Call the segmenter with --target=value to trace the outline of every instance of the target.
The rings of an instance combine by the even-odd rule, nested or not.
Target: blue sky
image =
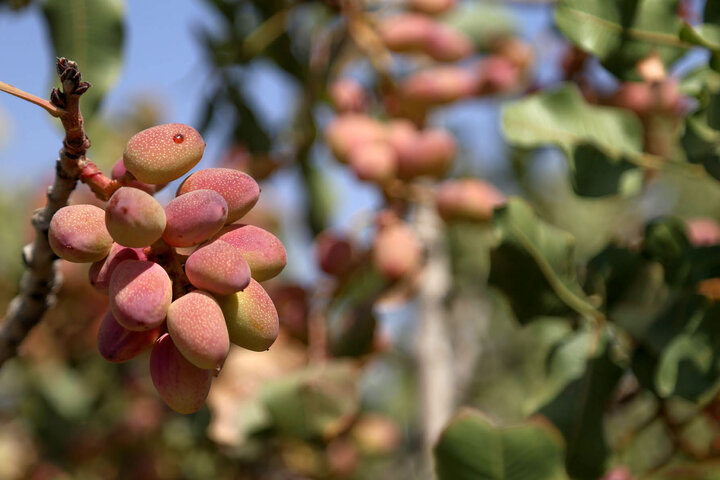
[[[195,124],[203,102],[203,76],[195,73],[204,60],[195,34],[203,28],[218,26],[212,10],[201,0],[148,1],[126,0],[126,39],[122,72],[115,87],[110,91],[101,111],[105,115],[127,111],[128,99],[150,96],[164,108],[163,121]],[[0,92],[0,188],[27,188],[49,180],[62,137],[56,120],[37,107]],[[35,7],[19,13],[3,10],[0,14],[0,79],[39,96],[48,97],[54,59],[43,18]],[[472,169],[471,173],[492,178],[501,176],[507,167],[499,130],[499,101],[480,100],[454,107],[435,116],[434,123],[450,128],[456,133],[464,147],[464,160]],[[356,227],[380,201],[375,187],[357,182],[347,170],[331,160],[320,149],[319,164],[329,173],[335,197],[332,224],[340,228]],[[552,10],[546,6],[516,6],[511,10],[518,22],[521,35],[534,43],[542,56],[552,55],[558,47],[557,38],[550,33]],[[300,226],[302,198],[295,176],[289,172],[281,172],[264,186],[262,201],[280,206],[287,226],[291,228]],[[287,105],[292,103],[292,95],[278,78],[262,68],[256,72],[253,98],[271,123],[285,116]],[[206,137],[208,145],[205,156],[198,168],[212,167],[221,153],[219,135]],[[290,241],[289,249],[301,250],[309,239],[296,235]],[[546,68],[539,71],[540,78],[553,74]],[[302,263],[295,268],[302,271],[307,267]],[[540,60],[539,65],[555,63]]]
[[[176,0],[172,2],[150,2],[139,0],[127,0],[127,25],[124,63],[120,78],[106,99],[103,111],[106,115],[125,110],[128,98],[150,95],[165,106],[165,121],[193,123],[197,116],[204,93],[201,87],[203,77],[190,72],[202,63],[202,53],[194,36],[197,31],[217,24],[212,11],[201,0]],[[55,157],[61,141],[61,133],[55,125],[57,121],[38,108],[2,93],[0,97],[0,164],[2,168],[0,184],[5,186],[22,184],[34,177],[28,170],[45,169]],[[0,80],[46,98],[54,61],[43,19],[36,8],[29,8],[20,13],[4,10],[0,13]],[[549,9],[533,7],[516,10],[524,35],[530,38],[538,37],[550,21]],[[263,95],[265,111],[277,114],[284,102],[277,98],[280,91],[270,95]],[[218,152],[209,141],[208,157],[216,156]],[[494,121],[489,110],[479,114],[490,117],[486,121]],[[276,82],[264,83],[272,88]]]
[[[107,114],[125,109],[128,98],[151,95],[165,107],[165,121],[193,123],[202,99],[201,78],[190,74],[192,68],[202,63],[201,50],[192,35],[204,25],[213,26],[214,19],[209,8],[203,2],[194,0],[176,0],[172,2],[150,2],[139,0],[126,1],[127,12],[125,55],[122,72],[117,84],[106,99],[103,112]],[[2,170],[0,185],[5,186],[31,182],[40,170],[52,171],[52,163],[61,144],[61,133],[54,120],[41,109],[4,94],[0,94],[0,116],[3,120],[0,138],[0,163]],[[0,15],[0,79],[44,98],[48,97],[54,59],[43,18],[35,8],[29,8],[18,14],[4,9]]]

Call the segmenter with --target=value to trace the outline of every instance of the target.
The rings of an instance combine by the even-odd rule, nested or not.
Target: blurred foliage
[[[625,80],[637,79],[636,64],[642,59],[653,53],[658,54],[664,63],[668,65],[680,58],[688,46],[682,43],[677,36],[682,22],[678,15],[679,0],[669,0],[653,2],[630,0],[561,0],[556,11],[556,20],[559,28],[573,43],[596,56],[610,72]]]
[[[485,74],[486,90],[411,112],[392,107],[402,81],[438,66],[421,52],[390,52],[374,32],[380,19],[404,10],[399,1],[390,6],[328,0],[207,0],[220,25],[199,35],[210,75],[198,124],[205,132],[220,131],[228,151],[222,165],[243,169],[272,187],[276,171],[290,172],[304,201],[302,218],[283,222],[285,238],[299,244],[293,272],[267,284],[281,317],[282,336],[268,353],[233,350],[203,410],[192,416],[173,415],[153,393],[144,356],[122,365],[110,365],[95,353],[95,332],[108,300],[88,287],[85,267],[60,263],[65,283],[56,307],[24,343],[21,356],[0,369],[0,478],[374,479],[397,478],[479,479],[719,479],[720,435],[720,233],[693,231],[698,216],[715,223],[720,219],[720,76],[720,12],[717,2],[666,0],[561,0],[554,5],[510,7],[493,2],[462,1],[436,19],[443,26],[465,34],[475,50],[453,65],[475,73],[499,58],[516,62]],[[492,222],[456,221],[438,227],[447,246],[448,289],[439,301],[447,328],[456,407],[467,406],[449,420],[430,457],[422,448],[426,411],[419,393],[418,334],[426,276],[386,280],[372,262],[372,238],[390,217],[416,222],[435,185],[432,180],[382,184],[376,191],[384,216],[373,211],[348,221],[353,252],[348,269],[334,279],[317,271],[309,240],[328,226],[335,208],[351,192],[332,189],[338,178],[321,137],[334,99],[329,86],[342,77],[357,80],[365,94],[363,110],[386,124],[404,115],[419,128],[447,125],[469,128],[450,176],[482,171],[512,197],[494,212]],[[131,134],[157,122],[161,112],[150,102],[139,102],[129,117],[91,118],[120,72],[125,24],[122,1],[48,2],[41,4],[55,52],[78,61],[94,97],[85,105],[94,160],[109,169]],[[20,198],[15,191],[0,195],[0,306],[8,305],[22,269],[19,253],[31,230],[23,226],[31,212],[16,206],[42,204],[42,191]],[[256,102],[266,86],[249,80],[262,68],[281,78],[293,99],[278,122],[269,122]],[[555,26],[534,39],[530,61],[510,42],[524,23],[510,21],[533,8],[554,13]],[[709,51],[709,61],[697,56],[694,69],[676,70],[677,62],[694,45]],[[491,112],[502,128],[480,129],[465,111]],[[275,231],[281,216],[267,211],[250,220]],[[547,37],[568,50],[558,62],[544,47]],[[499,165],[491,166],[484,145],[500,145]],[[4,1],[0,5],[21,9],[29,2]],[[505,91],[496,86],[509,78],[517,83]],[[84,186],[73,200],[87,199]]]
[[[551,426],[541,422],[530,422],[526,424],[499,429],[495,428],[477,412],[468,410],[458,414],[448,425],[435,448],[435,453],[437,464],[436,469],[440,480],[468,480],[482,478],[490,479],[525,480],[541,479],[560,480],[567,478],[563,466],[563,447],[561,437]]]
[[[510,144],[529,149],[552,143],[561,148],[569,160],[573,188],[578,195],[593,197],[636,192],[641,186],[640,171],[633,166],[633,158],[642,151],[642,127],[636,117],[620,109],[611,109],[589,105],[575,86],[569,85],[562,89],[528,98],[510,104],[503,110],[503,128]]]

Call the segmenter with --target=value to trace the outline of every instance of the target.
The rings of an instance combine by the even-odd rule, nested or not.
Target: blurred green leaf
[[[568,478],[563,467],[563,449],[562,440],[556,430],[539,419],[512,427],[496,428],[479,412],[471,409],[464,409],[453,418],[443,432],[434,450],[438,480],[560,480]]]
[[[690,315],[684,317],[685,325],[682,332],[673,336],[660,355],[655,376],[657,392],[663,397],[667,398],[676,395],[689,400],[697,400],[716,385],[720,376],[720,359],[718,355],[720,348],[720,332],[717,328],[720,317],[720,305],[715,305],[709,308],[700,300],[700,307]]]
[[[702,101],[700,98],[704,92],[716,92],[720,87],[720,74],[705,65],[685,75],[680,81],[679,86],[682,94],[695,97]]]
[[[87,385],[84,378],[74,370],[54,365],[48,365],[37,369],[37,384],[48,401],[56,410],[63,417],[75,420],[88,413],[97,394],[94,390]]]
[[[707,117],[704,112],[699,112],[688,117],[685,122],[685,131],[682,138],[682,145],[686,153],[688,161],[695,163],[703,163],[705,157],[717,156],[717,152],[720,139],[720,135],[708,125]]]
[[[528,396],[524,401],[524,411],[533,413],[553,399],[572,381],[583,376],[586,368],[586,356],[593,338],[593,333],[588,327],[580,331],[572,331],[567,332],[551,346],[544,361],[544,372],[543,384],[534,395]],[[533,326],[540,322],[533,322]]]
[[[667,67],[681,56],[690,47],[677,36],[682,22],[677,14],[678,0],[649,1],[645,0],[563,0],[558,4],[555,14],[556,21],[561,31],[578,47],[598,57],[605,67],[623,80],[638,79],[635,69],[637,62],[653,53],[657,53]]]
[[[351,308],[342,308],[336,313],[339,318],[335,319],[328,333],[328,339],[329,349],[333,357],[359,357],[372,352],[374,348],[374,343],[377,321],[373,312],[373,302],[365,302]]]
[[[707,23],[702,25],[694,26],[684,22],[680,30],[680,38],[689,43],[709,49],[711,53],[710,66],[716,71],[720,70],[720,25],[711,24]]]
[[[575,85],[567,85],[557,91],[537,94],[508,104],[503,111],[503,131],[510,144],[525,148],[536,148],[553,144],[562,149],[569,161],[573,188],[579,195],[595,197],[620,193],[633,193],[640,185],[639,177],[640,173],[631,162],[642,151],[643,129],[637,117],[620,109],[594,106],[587,103]]]
[[[697,312],[703,308],[704,300],[698,296],[679,296],[676,294],[668,302],[666,306],[643,331],[637,332],[634,336],[640,346],[647,350],[648,354],[657,358],[661,355],[664,349],[671,343],[674,338],[682,333],[689,319],[697,315]]]
[[[455,282],[459,284],[466,284],[472,288],[477,288],[477,284],[484,284],[487,280],[490,264],[489,252],[495,241],[493,229],[490,224],[479,224],[472,222],[453,222],[447,225],[446,231]]]
[[[716,327],[720,319],[720,306],[712,305],[703,297],[689,292],[683,295],[675,294],[674,298],[656,317],[647,327],[632,332],[637,346],[632,358],[633,370],[641,384],[663,398],[677,396],[694,401],[713,391],[720,376],[720,361],[717,357],[717,353],[720,349],[720,335]]]
[[[506,294],[519,321],[523,324],[537,316],[562,316],[574,311],[581,314],[594,316],[598,311],[590,304],[577,281],[574,260],[574,238],[569,234],[545,223],[537,218],[528,204],[521,199],[511,198],[506,205],[495,212],[494,223],[500,237],[499,245],[491,251],[491,268],[488,283],[498,288]]]
[[[600,295],[606,308],[610,307],[624,295],[636,277],[641,261],[639,254],[626,248],[611,244],[588,262],[585,278],[585,289],[588,293]]]
[[[708,174],[716,180],[720,180],[720,132],[710,127],[707,110],[698,112],[690,116],[685,119],[685,129],[681,138],[681,143],[686,157],[689,162],[702,164]],[[707,103],[710,103],[716,94],[708,95]]]
[[[314,160],[312,153],[313,152],[312,144],[308,144],[298,152],[298,165],[306,196],[306,216],[309,227],[314,236],[323,231],[326,227],[334,205],[334,199],[330,176],[324,169],[319,167]],[[315,128],[311,123],[308,127]]]
[[[441,17],[442,21],[455,30],[462,32],[472,39],[478,49],[483,50],[487,49],[492,41],[500,37],[512,35],[515,29],[515,25],[506,8],[491,4],[475,2],[461,4]]]
[[[629,282],[615,301],[608,305],[607,312],[608,318],[621,327],[634,338],[642,338],[659,315],[666,310],[674,297],[670,287],[665,283],[663,267],[656,262],[644,261],[638,265],[636,273],[628,278]]]
[[[83,79],[91,83],[92,87],[83,97],[82,108],[85,118],[90,119],[96,112],[104,96],[117,80],[122,63],[124,32],[124,13],[125,5],[123,0],[74,0],[69,2],[62,0],[48,0],[43,5],[43,12],[47,21],[55,54],[77,62],[83,75]]]
[[[0,215],[3,219],[4,228],[0,228],[0,285],[8,285],[0,294],[0,299],[14,295],[17,287],[16,283],[24,270],[21,252],[23,244],[31,240],[32,236],[28,234],[29,220],[32,210],[28,208],[18,208],[19,205],[28,205],[34,200],[27,193],[12,189],[0,194]]]
[[[646,226],[644,246],[643,250],[645,255],[661,264],[664,268],[666,281],[671,284],[679,284],[685,279],[689,271],[690,265],[686,260],[688,252],[691,246],[685,232],[685,225],[683,221],[674,217],[665,217],[651,222]]]
[[[647,224],[646,228],[643,254],[648,258],[661,264],[665,273],[665,280],[669,285],[692,287],[699,281],[720,276],[720,246],[713,246],[693,247],[687,237],[685,221],[675,217],[663,217]]]
[[[577,86],[571,84],[567,84],[558,90],[532,95],[524,99],[509,103],[505,108],[503,114],[503,131],[511,143],[526,148],[534,148],[550,144],[554,144],[567,151],[581,142],[592,143],[623,153],[631,153],[640,152],[642,145],[642,126],[636,117],[624,110],[587,104]]]
[[[710,95],[709,100],[706,111],[707,117],[707,122],[708,126],[714,130],[720,130],[720,96],[717,92]]]
[[[574,161],[574,170],[571,180],[574,192],[586,197],[599,197],[621,193],[629,194],[639,191],[642,185],[642,171],[638,169],[630,162],[623,159],[615,160],[604,152],[601,148],[589,143],[584,143],[576,146],[571,157]]]
[[[359,397],[357,385],[359,370],[351,363],[339,361],[322,365],[312,366],[276,381],[265,384],[261,396],[275,427],[283,434],[303,439],[326,438],[336,435],[346,427],[359,408]]]
[[[538,411],[548,418],[563,433],[567,446],[566,465],[568,473],[575,479],[597,479],[604,471],[604,464],[609,452],[603,427],[603,416],[606,404],[623,372],[609,357],[608,337],[605,333],[595,332],[600,338],[594,338],[589,344],[585,354],[587,361],[584,375],[568,384],[555,398]]]

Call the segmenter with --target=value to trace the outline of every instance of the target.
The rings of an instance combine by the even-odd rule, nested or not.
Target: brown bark
[[[0,366],[7,360],[16,355],[19,346],[33,327],[39,323],[47,309],[54,304],[61,281],[55,265],[56,256],[50,247],[48,239],[49,224],[54,214],[61,208],[67,205],[68,199],[88,162],[84,156],[91,143],[84,132],[84,124],[79,105],[80,96],[91,86],[88,82],[83,82],[77,64],[64,58],[58,58],[57,63],[57,71],[63,89],[53,89],[50,102],[62,123],[66,135],[56,165],[56,175],[52,186],[48,188],[46,205],[34,213],[31,221],[36,233],[34,241],[23,249],[23,259],[27,268],[21,279],[19,293],[11,302],[0,330]]]

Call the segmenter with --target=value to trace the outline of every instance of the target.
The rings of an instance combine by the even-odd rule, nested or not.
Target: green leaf
[[[586,368],[586,355],[594,338],[593,332],[589,327],[576,332],[572,331],[567,333],[552,346],[545,359],[544,379],[542,377],[542,387],[533,395],[527,397],[523,403],[524,411],[533,413],[553,399],[572,381],[583,376]],[[540,322],[533,322],[533,326]]]
[[[619,295],[611,304],[607,304],[607,316],[617,325],[634,338],[643,338],[657,317],[665,311],[674,298],[669,287],[665,282],[665,271],[659,263],[651,261],[641,261],[637,266],[636,272],[627,278],[628,283],[619,282],[612,288],[618,288]]]
[[[502,121],[505,136],[512,145],[524,148],[536,148],[553,144],[562,149],[569,160],[573,187],[579,195],[595,197],[613,194],[634,192],[640,185],[640,171],[632,165],[642,153],[643,137],[643,128],[637,117],[620,109],[589,105],[575,85],[567,85],[556,91],[537,94],[511,103],[504,108]]]
[[[656,390],[661,397],[667,398],[675,395],[690,400],[698,400],[707,392],[714,389],[720,375],[720,332],[717,328],[720,317],[720,305],[707,306],[706,302],[699,299],[692,303],[698,308],[684,316],[684,327],[682,332],[671,337],[667,345],[660,354],[655,375]]]
[[[709,127],[715,130],[720,130],[720,95],[716,93],[710,96],[709,103],[707,107],[707,122]]]
[[[66,418],[78,419],[89,413],[98,393],[89,387],[84,378],[75,370],[55,365],[47,365],[37,370],[38,380],[37,384],[47,400],[56,410],[59,414]]]
[[[638,330],[632,334],[637,344],[632,360],[632,368],[641,384],[663,398],[678,396],[691,401],[697,401],[716,388],[717,381],[720,376],[720,331],[716,328],[720,318],[720,304],[711,305],[703,297],[694,294],[676,295],[675,299],[667,305],[643,331]]]
[[[374,313],[374,305],[375,301],[387,287],[387,283],[381,275],[370,265],[363,265],[356,268],[353,273],[339,283],[328,309],[327,319],[328,323],[328,347],[334,357],[341,357],[345,356],[358,357],[373,351],[377,322]]]
[[[48,0],[43,5],[43,12],[47,21],[54,50],[57,57],[62,56],[77,62],[83,75],[83,79],[91,83],[92,87],[83,97],[81,105],[85,118],[90,119],[96,112],[104,96],[117,80],[122,63],[124,32],[124,13],[125,5],[123,0]]]
[[[708,124],[706,116],[703,112],[699,112],[686,118],[685,129],[681,141],[688,160],[693,163],[702,163],[705,157],[717,156],[717,152],[720,141],[720,136],[717,131],[712,129]]]
[[[304,439],[321,438],[331,438],[348,426],[349,422],[359,409],[359,396],[357,385],[359,371],[351,363],[338,361],[324,365],[312,366],[276,381],[266,384],[261,394],[261,398],[271,416],[274,426],[283,434]]]
[[[717,92],[720,88],[720,74],[706,66],[702,66],[683,77],[680,81],[679,87],[682,94],[699,98],[702,102],[701,96],[706,92]]]
[[[460,284],[465,284],[475,288],[480,283],[485,284],[489,272],[490,262],[489,253],[495,239],[491,225],[460,221],[447,224],[447,234],[454,281]]]
[[[574,161],[574,171],[571,179],[573,190],[580,195],[587,197],[599,197],[621,193],[627,194],[639,191],[642,185],[642,171],[638,169],[630,162],[622,158],[614,159],[594,144],[584,143],[576,146],[571,157]]]
[[[450,422],[442,434],[434,450],[436,465],[436,472],[439,480],[560,480],[568,478],[563,467],[563,449],[562,440],[556,431],[539,418],[514,427],[496,428],[479,412],[471,409],[463,409]]]
[[[676,286],[694,287],[697,282],[711,278],[720,277],[720,246],[713,246],[693,247],[687,237],[685,221],[675,217],[664,217],[647,224],[643,252],[646,257],[658,262],[664,267],[666,283]]]
[[[585,284],[585,290],[589,293],[599,295],[604,299],[604,305],[609,308],[622,297],[635,279],[641,262],[639,254],[626,248],[611,244],[588,262]]]
[[[603,424],[605,406],[623,372],[610,358],[607,335],[603,335],[589,344],[587,364],[584,375],[568,384],[553,400],[540,409],[539,413],[547,417],[562,432],[567,445],[566,466],[568,473],[575,479],[596,479],[602,475],[608,450]]]
[[[523,324],[537,316],[563,316],[574,311],[582,315],[595,316],[599,314],[588,300],[577,282],[574,260],[574,239],[570,234],[544,223],[535,216],[530,206],[523,199],[511,198],[506,205],[495,212],[494,223],[500,237],[499,245],[492,250],[489,283],[503,291],[509,298],[513,309],[519,321]]]
[[[712,1],[706,1],[703,16],[705,22],[715,24],[717,25],[720,24],[720,5],[718,2]]]
[[[708,120],[706,112],[699,112],[686,118],[685,123],[685,129],[681,138],[681,143],[689,162],[702,164],[708,174],[716,180],[720,180],[720,132],[711,128],[708,124]]]
[[[441,17],[442,21],[455,30],[462,32],[472,39],[479,50],[485,50],[490,46],[491,42],[499,37],[514,34],[515,26],[506,9],[501,6],[477,2],[461,3]]]
[[[635,340],[651,355],[657,358],[661,356],[663,351],[674,339],[682,333],[689,319],[697,315],[698,310],[702,309],[704,302],[702,298],[698,296],[677,296],[668,300],[667,305],[656,315],[654,320],[645,330],[634,335]]]
[[[687,42],[709,49],[711,54],[710,65],[715,71],[720,71],[720,7],[716,1],[707,1],[705,5],[704,15],[703,16],[705,23],[694,27],[688,23],[684,23],[680,31],[680,37]]]
[[[695,398],[701,394],[712,384],[714,378],[710,377],[713,359],[713,353],[711,345],[702,336],[683,334],[674,339],[663,353],[658,365],[656,375],[656,383],[657,391],[663,399],[675,395],[685,398]]]
[[[377,321],[374,315],[372,302],[366,302],[355,306],[347,305],[330,314],[338,318],[333,319],[328,332],[328,339],[329,349],[333,357],[359,357],[372,352],[374,348],[375,333],[377,328]]]
[[[636,153],[642,149],[642,126],[635,116],[621,109],[591,105],[586,102],[578,88],[570,83],[557,90],[536,94],[511,103],[505,107],[503,114],[503,129],[509,141],[515,145],[527,148],[534,148],[550,144],[556,145],[567,151],[581,143],[592,143],[620,153]]]
[[[689,264],[689,271],[687,279],[688,285],[694,285],[703,280],[720,277],[720,246],[716,245],[689,249],[687,256],[687,260]]]
[[[691,44],[700,46],[709,49],[711,53],[710,65],[715,71],[720,71],[720,25],[710,24],[699,25],[694,27],[685,22],[680,29],[680,38],[685,41]]]
[[[686,259],[691,246],[686,234],[684,221],[674,217],[664,217],[648,224],[645,231],[644,252],[648,257],[660,263],[664,268],[666,281],[671,284],[680,284],[686,279],[690,266]]]
[[[557,6],[555,18],[559,28],[575,45],[596,56],[607,69],[624,80],[638,79],[635,67],[638,62],[653,53],[657,53],[667,67],[681,56],[691,46],[681,40],[677,34],[681,26],[681,22],[677,14],[678,0],[562,0]]]

